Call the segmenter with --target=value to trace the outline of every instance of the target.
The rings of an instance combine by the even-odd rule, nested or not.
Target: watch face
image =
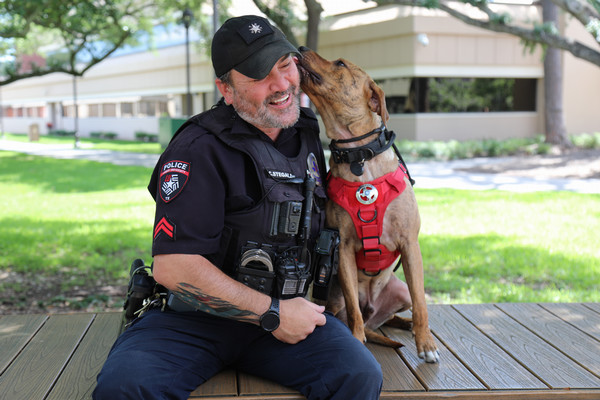
[[[261,327],[266,331],[270,332],[276,330],[278,327],[280,322],[278,314],[274,312],[268,312],[262,316],[260,323],[261,323]]]

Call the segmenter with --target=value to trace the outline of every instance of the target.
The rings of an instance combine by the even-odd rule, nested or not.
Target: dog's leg
[[[339,261],[338,280],[344,296],[347,315],[347,323],[354,337],[365,343],[366,339],[364,328],[364,323],[359,304],[358,291],[358,286],[357,269],[354,248],[342,240],[339,246]]]
[[[395,276],[392,267],[382,271],[378,275],[368,280],[369,284],[369,289],[363,290],[373,296],[368,299],[370,312],[368,318],[363,310],[363,317],[365,321],[365,331],[368,342],[376,343],[393,348],[401,348],[403,344],[380,334],[377,329],[382,325],[397,326],[396,322],[403,319],[394,314],[409,309],[411,305],[410,295],[407,285]],[[407,323],[412,327],[412,320]],[[406,325],[401,326],[407,331]]]
[[[393,318],[395,313],[404,311],[410,309],[411,305],[411,299],[407,285],[394,275],[392,266],[381,272],[379,276],[371,279],[370,291],[372,298],[370,299],[372,312],[368,319],[363,312],[364,321],[367,327],[372,329],[376,329]]]
[[[413,326],[412,319],[398,316],[394,315],[391,319],[385,322],[384,325],[404,330],[411,331]]]
[[[379,333],[368,328],[365,328],[365,333],[368,343],[374,343],[389,347],[396,349],[400,348],[404,346],[402,343],[391,339]]]
[[[434,363],[439,361],[439,354],[434,340],[429,328],[427,310],[424,291],[424,277],[421,253],[418,241],[415,237],[407,251],[402,251],[402,262],[404,273],[409,289],[412,301],[413,321],[413,332],[419,357],[424,358],[426,362]]]

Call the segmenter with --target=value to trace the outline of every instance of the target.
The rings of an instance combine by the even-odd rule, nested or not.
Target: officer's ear
[[[232,104],[233,98],[233,89],[231,85],[222,81],[218,78],[216,78],[215,82],[217,87],[221,94],[224,98],[226,104]]]

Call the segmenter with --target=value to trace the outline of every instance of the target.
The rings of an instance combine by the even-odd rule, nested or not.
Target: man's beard
[[[284,92],[278,92],[267,98],[263,103],[259,104],[252,103],[242,96],[237,95],[237,100],[233,106],[242,119],[255,126],[261,128],[287,128],[292,126],[298,121],[300,112],[299,92],[297,86],[293,85]],[[280,110],[269,107],[269,103],[273,100],[280,98],[286,94],[290,94],[291,102],[286,109]]]

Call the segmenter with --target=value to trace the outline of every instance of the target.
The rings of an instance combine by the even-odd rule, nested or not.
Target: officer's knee
[[[113,380],[102,375],[100,375],[97,380],[97,385],[93,392],[92,397],[95,400],[113,399],[117,399],[120,397],[118,391],[118,383],[113,381]]]
[[[338,397],[334,398],[344,398],[344,396],[351,396],[346,398],[378,399],[383,383],[383,376],[381,366],[365,347],[366,351],[360,356],[354,355],[352,362],[347,363],[342,370],[338,371],[343,375],[343,379],[337,382],[341,383],[334,391]]]
[[[127,371],[127,368],[111,368],[110,363],[103,368],[97,378],[97,385],[91,397],[95,400],[111,400],[131,398],[146,398],[140,397],[144,387],[143,377],[139,376],[135,369]]]
[[[373,357],[372,359],[359,364],[354,366],[351,370],[351,374],[350,379],[358,382],[362,382],[367,383],[371,385],[376,388],[381,388],[383,380],[383,375],[381,366]]]

